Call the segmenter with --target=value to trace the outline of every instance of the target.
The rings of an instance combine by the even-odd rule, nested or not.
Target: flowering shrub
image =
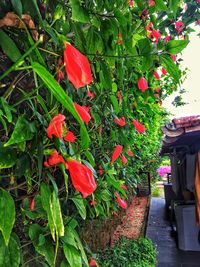
[[[171,173],[171,166],[160,166],[157,171],[159,176],[163,177],[167,175],[165,174]]]
[[[9,262],[14,262],[15,266],[31,264],[35,266],[45,265],[54,266],[89,266],[88,260],[78,233],[83,220],[111,216],[112,212],[127,207],[126,202],[127,193],[121,185],[129,185],[134,191],[142,171],[154,171],[158,164],[157,153],[160,146],[161,135],[160,126],[166,118],[166,111],[161,107],[163,99],[177,88],[184,74],[179,67],[181,61],[179,54],[189,43],[190,24],[199,20],[199,1],[185,0],[188,9],[184,9],[182,1],[131,1],[121,0],[113,1],[45,0],[17,0],[2,0],[0,12],[0,54],[1,58],[0,69],[0,129],[1,133],[0,148],[0,258],[3,259],[2,266],[7,266]]]

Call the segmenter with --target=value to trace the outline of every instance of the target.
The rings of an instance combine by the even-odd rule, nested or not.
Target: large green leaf
[[[68,262],[71,267],[82,267],[82,261],[80,252],[73,246],[70,245],[66,243],[64,243],[63,248],[65,256]]]
[[[6,55],[14,62],[16,62],[21,56],[21,54],[19,50],[15,44],[15,43],[4,31],[0,29],[0,46]]]
[[[52,214],[54,222],[54,223],[56,230],[58,236],[61,237],[59,236],[64,236],[64,227],[62,215],[61,211],[60,204],[58,196],[55,192],[54,190],[52,194],[52,200],[51,198],[52,203],[51,204]]]
[[[22,15],[22,5],[21,0],[11,0],[12,5],[16,13],[20,16]]]
[[[20,264],[20,248],[18,243],[14,237],[14,235],[11,235],[10,240],[8,246],[6,246],[6,245],[3,238],[1,234],[0,235],[0,267],[18,267]]]
[[[32,66],[34,71],[38,74],[48,88],[53,94],[60,103],[70,112],[79,123],[81,127],[81,133],[80,131],[81,137],[81,142],[82,148],[88,148],[89,144],[89,137],[85,126],[74,107],[73,103],[71,99],[63,89],[49,72],[42,66],[38,63],[37,62],[33,62]]]
[[[12,197],[11,196],[6,190],[0,189],[0,231],[1,231],[6,244],[7,245],[8,245],[11,233],[15,220],[15,204]]]
[[[181,52],[189,43],[189,40],[172,40],[168,42],[167,41],[166,47],[166,51],[170,53],[171,54],[177,54]]]
[[[79,0],[70,0],[72,9],[72,19],[76,21],[83,22],[81,23],[85,23],[89,22],[89,15],[86,9],[82,6],[81,5]]]
[[[162,64],[166,69],[169,74],[173,77],[176,83],[179,83],[179,81],[181,77],[181,72],[177,65],[176,65],[170,57],[169,55],[161,55],[160,58],[160,60]]]
[[[52,242],[50,238],[44,236],[45,233],[43,228],[38,225],[38,224],[34,224],[29,227],[29,236],[37,252],[45,257],[46,260],[51,267],[54,267],[54,246],[53,248]],[[41,241],[42,239],[42,243]]]
[[[16,164],[17,160],[17,155],[14,149],[9,148],[5,148],[3,144],[1,142],[0,144],[0,169],[9,168],[10,168]]]
[[[70,199],[74,202],[74,203],[76,207],[79,212],[79,213],[84,220],[86,219],[86,208],[84,204],[84,201],[81,195],[79,194],[78,194],[74,197]]]
[[[4,144],[5,147],[11,145],[21,143],[25,141],[30,140],[33,138],[34,134],[36,131],[35,123],[33,122],[29,122],[23,115],[19,117],[17,121],[13,132],[9,140],[6,144]]]
[[[47,185],[43,183],[41,185],[41,199],[42,205],[47,214],[48,219],[48,223],[53,240],[55,241],[55,227],[52,213],[51,202],[51,192],[48,185]]]

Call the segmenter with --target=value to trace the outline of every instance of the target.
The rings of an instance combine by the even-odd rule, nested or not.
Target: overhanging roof
[[[173,119],[171,123],[167,123],[166,125],[161,128],[165,136],[162,142],[162,148],[160,152],[161,155],[163,155],[171,153],[174,149],[181,150],[185,149],[188,150],[199,150],[200,148],[200,115],[196,116],[194,116],[178,118]]]

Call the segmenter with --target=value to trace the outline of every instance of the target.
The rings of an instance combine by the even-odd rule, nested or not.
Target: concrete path
[[[171,228],[168,221],[165,218],[165,202],[164,198],[152,198],[151,203],[150,209],[147,229],[146,236],[152,240],[157,247],[158,253],[157,260],[158,258],[158,263],[157,267],[200,267],[200,252],[188,252],[182,251],[177,248],[175,240],[171,235]]]

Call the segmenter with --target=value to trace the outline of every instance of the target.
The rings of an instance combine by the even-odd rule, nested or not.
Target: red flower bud
[[[171,40],[171,36],[166,36],[164,39],[165,42],[167,42]]]
[[[87,196],[92,194],[95,190],[97,186],[92,172],[88,167],[77,161],[72,159],[71,159],[67,161],[69,171],[72,183],[75,189],[82,194],[85,199]]]
[[[58,154],[57,150],[54,149],[52,153],[52,156],[51,154],[46,162],[44,162],[44,166],[46,167],[56,165],[60,163],[64,163],[64,164],[66,163],[64,159],[61,155]]]
[[[124,166],[125,165],[127,164],[127,160],[125,156],[122,154],[121,159],[121,160]]]
[[[90,121],[91,117],[89,113],[88,112],[88,107],[84,106],[81,106],[76,103],[74,103],[74,106],[80,117],[85,123],[88,123]]]
[[[47,135],[51,140],[53,136],[51,135],[54,135],[59,138],[62,138],[63,128],[65,117],[65,116],[61,114],[57,114],[59,115],[54,116],[50,123],[49,124],[49,125],[46,131]]]
[[[154,70],[154,77],[158,80],[160,80],[160,76],[156,70]]]
[[[144,133],[146,129],[144,125],[143,125],[139,122],[137,120],[133,120],[132,122],[136,129],[139,133]]]
[[[149,2],[148,0],[149,6],[155,6],[156,4],[153,0],[149,0]]]
[[[90,99],[93,99],[95,97],[95,93],[90,91],[91,90],[88,90],[87,95]]]
[[[57,72],[56,79],[58,82],[59,84],[63,79],[64,81],[64,72],[63,74],[62,70],[58,70]]]
[[[171,58],[175,63],[177,59],[176,55],[170,55]]]
[[[115,123],[122,127],[126,125],[126,122],[124,117],[120,118],[116,119],[117,118],[114,119]]]
[[[78,89],[86,85],[90,84],[92,81],[92,75],[90,65],[88,59],[82,54],[74,47],[71,44],[67,43],[64,52],[64,57],[65,67],[68,78],[77,90]]]
[[[99,165],[99,171],[98,171],[101,176],[105,173],[105,172],[102,167],[103,166]]]
[[[126,185],[122,185],[121,187],[123,190],[127,190],[127,189]]]
[[[160,88],[156,88],[155,91],[155,93],[159,93],[161,89]]]
[[[132,157],[133,156],[133,152],[129,149],[128,148],[127,154]]]
[[[91,206],[93,206],[97,204],[98,203],[94,200],[93,199],[90,203]]]
[[[34,210],[34,204],[35,206],[34,198],[32,197],[28,197],[29,205],[29,207],[31,211]]]
[[[163,75],[165,76],[167,73],[166,69],[165,69],[163,66],[161,70]]]
[[[112,155],[111,163],[112,165],[114,161],[119,157],[121,152],[123,148],[123,146],[119,145],[117,145]]]
[[[154,31],[153,29],[149,37],[156,40],[155,41],[157,44],[158,42],[158,41],[161,36],[160,32],[158,32],[158,31],[154,29]]]
[[[122,97],[120,91],[117,92],[117,93],[119,104],[119,106],[122,102]]]
[[[183,29],[184,27],[184,23],[180,21],[177,21],[175,24],[175,29],[177,30],[178,34],[179,35]]]
[[[89,266],[97,266],[97,263],[95,261],[93,257],[90,258]]]
[[[140,91],[145,92],[145,90],[149,89],[148,88],[148,84],[145,78],[141,77],[138,81],[138,86],[139,90],[142,90]]]
[[[126,202],[127,201],[122,200],[119,194],[116,193],[117,198],[116,201],[119,205],[121,208],[126,209],[127,209],[127,205],[128,206]]]
[[[76,137],[71,131],[67,131],[67,133],[64,137],[64,140],[68,142],[74,142],[76,139]]]

